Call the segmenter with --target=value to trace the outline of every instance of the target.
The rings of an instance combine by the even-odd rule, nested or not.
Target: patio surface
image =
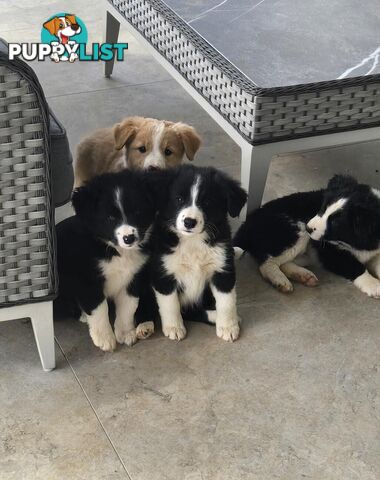
[[[380,358],[379,349],[380,327],[379,301],[366,297],[346,281],[318,269],[314,269],[322,284],[313,290],[297,285],[293,294],[286,296],[277,292],[262,280],[253,261],[246,257],[238,262],[238,309],[243,322],[241,338],[235,344],[227,344],[216,337],[214,329],[206,325],[190,324],[187,338],[179,343],[168,340],[159,333],[131,348],[119,346],[114,353],[103,353],[92,345],[86,325],[69,319],[56,321],[57,369],[46,374],[41,369],[30,323],[26,321],[3,322],[0,326],[0,480],[75,480],[79,479],[186,480],[299,480],[377,480],[380,476]],[[198,129],[204,141],[196,161],[197,165],[214,165],[239,178],[239,149],[193,100],[122,29],[121,41],[129,41],[126,61],[115,66],[114,76],[110,80],[104,79],[100,63],[53,64],[49,61],[34,64],[50,105],[66,127],[73,153],[81,137],[96,128],[111,125],[123,117],[131,115],[145,115],[190,123]],[[334,172],[352,173],[361,181],[380,187],[380,141],[343,148],[317,151],[309,154],[285,156],[273,160],[265,195],[266,200],[289,193],[323,186]],[[9,41],[39,41],[41,24],[49,16],[62,10],[62,2],[49,1],[13,3],[0,0],[2,14],[0,35]],[[65,1],[65,9],[80,16],[87,24],[91,41],[102,41],[102,3]],[[69,214],[69,206],[58,210],[58,220]]]

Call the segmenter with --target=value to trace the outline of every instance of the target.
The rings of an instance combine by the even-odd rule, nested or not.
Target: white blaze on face
[[[313,231],[309,234],[313,240],[320,240],[324,235],[326,231],[328,219],[331,215],[340,210],[341,210],[347,201],[345,198],[341,198],[332,204],[328,206],[323,215],[322,216],[318,215],[314,217],[308,222],[307,227]]]
[[[166,164],[164,155],[161,151],[161,144],[165,129],[165,125],[164,122],[159,122],[154,128],[152,134],[152,149],[149,154],[145,158],[143,168],[147,169],[150,167],[161,168],[165,168]]]
[[[134,226],[129,225],[122,205],[121,198],[121,192],[118,188],[115,193],[115,199],[117,207],[120,211],[122,219],[122,223],[115,229],[115,234],[118,244],[118,246],[124,249],[129,249],[138,245],[139,236],[137,230]]]
[[[204,217],[202,212],[199,208],[196,203],[198,198],[201,180],[199,174],[195,180],[191,188],[190,198],[191,200],[191,204],[181,210],[177,216],[176,225],[177,230],[186,235],[190,235],[200,233],[204,230]]]

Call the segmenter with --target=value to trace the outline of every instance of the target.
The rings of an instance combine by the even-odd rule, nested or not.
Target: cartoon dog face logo
[[[77,35],[81,32],[81,26],[77,22],[75,15],[70,14],[66,14],[63,16],[56,16],[52,18],[48,21],[43,24],[43,27],[48,30],[50,34],[56,37],[60,42],[51,42],[51,45],[63,44],[64,45],[73,45],[77,43],[70,38]],[[51,55],[51,59],[56,62],[63,61],[68,61],[72,62],[79,57],[77,53],[72,52],[67,56],[59,56],[58,53],[54,53]]]

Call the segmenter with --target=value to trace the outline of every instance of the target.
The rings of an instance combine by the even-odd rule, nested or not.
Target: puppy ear
[[[221,172],[218,171],[216,175],[217,182],[222,186],[223,191],[226,196],[227,200],[227,208],[228,212],[231,217],[238,217],[247,200],[247,194],[245,190],[240,186],[240,183]]]
[[[121,150],[125,144],[129,143],[137,133],[137,129],[141,126],[142,121],[142,117],[130,117],[115,125],[114,128],[114,133],[115,147],[117,150]]]
[[[186,124],[180,122],[173,125],[175,131],[181,139],[182,141],[187,158],[191,161],[193,160],[196,153],[199,149],[201,144],[201,139],[200,137],[194,128]]]
[[[336,190],[349,189],[355,187],[358,183],[356,179],[349,175],[345,175],[337,174],[332,177],[329,181],[327,187],[328,190]]]
[[[71,24],[77,24],[76,18],[75,15],[71,14],[66,14],[65,17],[69,20]]]
[[[57,18],[55,17],[48,21],[43,24],[43,27],[47,29],[51,35],[56,35],[57,31]]]
[[[74,190],[72,196],[72,204],[76,214],[80,217],[88,218],[93,216],[94,212],[97,210],[99,201],[99,192],[94,186],[92,181],[90,184],[86,184]]]

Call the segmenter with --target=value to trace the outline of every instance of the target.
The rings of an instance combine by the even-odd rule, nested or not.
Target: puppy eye
[[[145,146],[142,146],[138,147],[138,149],[140,153],[144,153],[146,152],[146,148]]]
[[[166,148],[164,152],[166,156],[170,156],[172,153],[172,151],[168,148]]]
[[[178,196],[177,195],[176,200],[178,204],[182,204],[184,201],[184,200],[182,196]]]
[[[60,28],[63,28],[64,26],[61,22],[59,25]]]

